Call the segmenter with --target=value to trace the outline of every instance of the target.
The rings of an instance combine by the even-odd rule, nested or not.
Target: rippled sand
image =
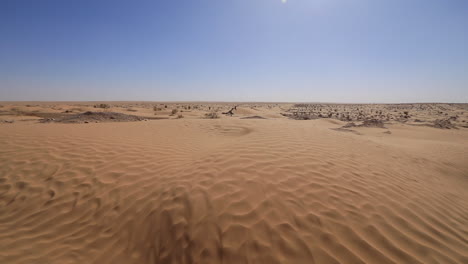
[[[342,127],[344,122],[328,119],[302,121],[286,119],[266,108],[262,110],[239,109],[239,116],[257,114],[269,119],[241,119],[237,116],[213,120],[194,118],[113,123],[67,124],[20,122],[0,125],[0,263],[468,263],[468,128],[444,130],[429,127],[389,124],[386,129],[358,127],[351,133],[330,129]]]

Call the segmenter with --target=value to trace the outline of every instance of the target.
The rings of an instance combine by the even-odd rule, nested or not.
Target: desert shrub
[[[25,113],[20,109],[15,107],[10,109],[12,115],[16,115],[18,116],[25,115]]]
[[[215,112],[209,112],[211,113],[206,113],[205,116],[206,118],[211,119],[215,119],[219,118],[218,114]]]
[[[180,114],[176,117],[179,119],[184,118],[184,116]]]
[[[100,108],[107,109],[111,107],[109,104],[98,104],[93,106],[95,107],[93,108]]]
[[[127,110],[127,111],[132,112],[137,112],[137,110],[135,109],[130,108],[128,109]]]
[[[451,123],[450,119],[438,119],[436,120],[435,120],[432,126],[437,128],[444,129],[449,129],[456,128],[456,126],[452,123]]]
[[[173,109],[171,113],[171,115],[175,115],[178,111],[177,109]]]

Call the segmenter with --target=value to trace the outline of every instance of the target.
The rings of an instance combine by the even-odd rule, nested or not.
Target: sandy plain
[[[0,102],[0,263],[468,263],[468,104],[407,104],[381,105],[257,103],[149,102]]]

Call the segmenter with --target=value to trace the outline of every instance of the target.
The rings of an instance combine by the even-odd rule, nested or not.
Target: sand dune
[[[281,116],[281,105],[242,107],[237,116],[211,120],[199,118],[201,112],[224,106],[207,104],[195,111],[192,106],[181,119],[79,124],[41,123],[30,121],[0,124],[0,263],[468,263],[468,128],[443,130],[431,127],[394,123],[386,124],[386,128],[353,127],[354,134],[330,129],[342,127],[347,122],[331,119],[297,121]],[[141,116],[154,116],[153,109],[129,105]],[[238,115],[267,117],[269,119],[240,119]],[[76,107],[64,104],[58,112]],[[80,111],[93,110],[84,106]]]

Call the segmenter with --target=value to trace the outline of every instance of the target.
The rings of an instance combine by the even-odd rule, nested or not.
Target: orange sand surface
[[[395,119],[381,113],[385,128],[358,126],[349,129],[339,115],[311,120],[295,120],[281,114],[295,107],[281,104],[270,105],[264,104],[239,106],[232,117],[220,114],[232,107],[227,104],[206,104],[197,108],[179,107],[177,115],[170,112],[176,106],[130,105],[122,103],[111,111],[147,117],[162,116],[168,119],[133,122],[64,123],[53,122],[40,123],[41,113],[59,113],[71,108],[73,113],[93,110],[92,106],[38,104],[32,105],[2,103],[2,119],[8,121],[0,124],[0,263],[308,263],[468,263],[468,129],[464,127],[468,111],[457,106],[444,106],[447,110],[421,109],[405,114],[394,114]],[[441,116],[458,115],[452,121],[458,128],[443,129],[412,123],[417,117],[429,123],[438,118],[436,112]],[[373,115],[372,107],[392,113],[396,113],[379,105],[361,107]],[[217,110],[221,118],[208,120],[204,114]],[[257,115],[266,119],[242,119]]]

